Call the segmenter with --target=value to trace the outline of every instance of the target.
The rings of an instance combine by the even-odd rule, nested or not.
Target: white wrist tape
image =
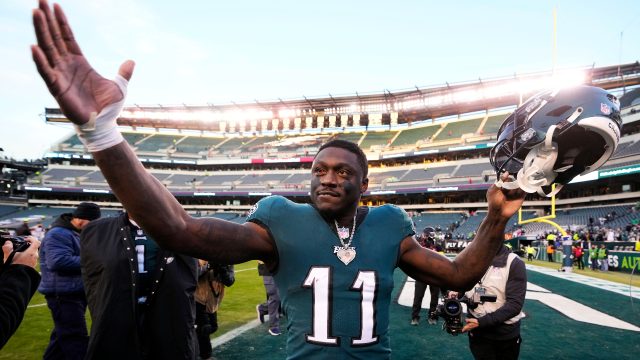
[[[116,121],[123,107],[126,98],[128,81],[118,74],[113,80],[119,88],[123,95],[121,100],[111,104],[102,109],[99,114],[92,113],[88,122],[80,126],[76,125],[75,127],[79,138],[91,153],[99,151],[112,147],[122,142],[124,139],[118,130]]]

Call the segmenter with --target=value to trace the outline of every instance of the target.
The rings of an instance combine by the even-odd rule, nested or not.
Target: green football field
[[[558,273],[553,265],[536,260],[533,266],[528,264],[528,290],[524,310],[527,316],[522,321],[522,338],[521,359],[640,359],[640,276],[617,273],[581,272],[590,276]],[[236,282],[227,292],[219,313],[220,330],[213,337],[215,359],[283,359],[285,355],[285,334],[275,337],[268,334],[266,325],[260,325],[256,319],[255,305],[264,300],[265,295],[261,280],[257,273],[255,262],[237,265]],[[441,330],[442,321],[437,325],[428,325],[425,320],[426,309],[419,326],[409,326],[413,282],[398,270],[395,275],[394,300],[390,309],[390,329],[393,359],[470,359],[466,335],[454,337]],[[41,295],[35,295],[18,331],[0,352],[0,359],[41,360],[52,325],[50,314]],[[595,278],[616,279],[615,282]]]

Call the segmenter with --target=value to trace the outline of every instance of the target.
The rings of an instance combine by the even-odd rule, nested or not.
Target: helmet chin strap
[[[547,131],[544,142],[543,142],[532,148],[526,157],[522,167],[515,178],[509,174],[508,183],[501,180],[496,181],[496,186],[506,189],[515,189],[519,188],[528,193],[532,193],[536,192],[542,196],[550,197],[558,193],[563,185],[557,185],[555,189],[549,193],[545,193],[542,187],[551,185],[558,174],[553,168],[557,158],[558,152],[556,144],[551,141],[556,127],[554,124]]]

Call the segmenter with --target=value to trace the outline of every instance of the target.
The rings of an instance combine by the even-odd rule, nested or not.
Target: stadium
[[[497,178],[488,156],[503,120],[521,103],[539,90],[555,86],[585,84],[604,88],[620,98],[623,126],[619,143],[612,157],[600,169],[574,179],[553,200],[529,193],[519,216],[511,218],[505,240],[516,249],[532,244],[539,248],[535,262],[527,265],[529,284],[524,309],[522,359],[547,358],[635,358],[640,350],[640,311],[634,301],[640,298],[639,280],[640,258],[636,245],[640,238],[640,180],[640,63],[523,74],[419,88],[349,95],[196,106],[127,106],[117,120],[121,132],[144,165],[175,197],[193,217],[215,217],[242,224],[252,206],[264,196],[281,195],[298,202],[309,202],[309,175],[312,158],[322,144],[337,138],[356,143],[365,151],[369,165],[369,187],[362,199],[362,205],[394,204],[408,211],[418,230],[434,225],[451,256],[465,247],[487,212],[485,193]],[[56,217],[83,201],[96,202],[103,210],[103,216],[112,216],[123,210],[91,156],[75,134],[55,143],[42,160],[26,162],[5,158],[0,160],[3,170],[0,182],[0,228],[16,229],[23,224],[49,226]],[[284,339],[265,336],[264,326],[255,321],[254,307],[264,296],[254,262],[237,265],[239,287],[231,287],[220,310],[221,329],[213,336],[214,354],[219,359],[284,358]],[[419,358],[427,348],[433,358],[449,359],[470,358],[465,336],[451,337],[438,327],[408,327],[413,281],[397,269],[391,315],[391,330],[395,359]],[[554,265],[544,263],[545,236],[560,229],[580,237],[589,232],[593,243],[604,244],[606,233],[613,230],[616,240],[607,244],[611,276],[599,279],[586,272],[558,273],[562,252],[556,251]],[[46,337],[51,325],[42,296],[33,298],[24,321],[11,342],[0,353],[0,359],[30,359],[44,349]],[[46,108],[45,116],[48,123],[68,122],[59,108]],[[550,218],[551,222],[525,220]],[[544,356],[537,352],[544,345]]]

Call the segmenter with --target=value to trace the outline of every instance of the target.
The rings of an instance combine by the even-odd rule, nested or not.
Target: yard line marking
[[[602,312],[584,305],[578,302],[560,295],[549,292],[545,288],[543,292],[529,291],[526,292],[526,299],[531,300],[536,300],[551,308],[576,321],[602,326],[639,332],[640,328],[636,326]],[[528,287],[532,284],[529,282]]]
[[[527,282],[526,300],[536,300],[570,318],[576,321],[614,328],[639,332],[640,328],[636,326],[570,299],[558,294],[551,293],[550,291],[540,286]],[[403,306],[412,307],[415,282],[409,277],[405,283],[398,299],[398,303]],[[426,295],[422,304],[422,308],[429,308],[429,299]],[[466,313],[466,304],[463,303],[463,312]],[[442,299],[439,299],[439,303],[442,303]]]
[[[241,335],[241,334],[258,326],[261,324],[259,320],[255,319],[248,323],[232,330],[212,340],[211,343],[212,347],[215,348]]]
[[[631,296],[640,300],[640,288],[626,284],[615,283],[610,281],[595,278],[571,272],[559,272],[559,271],[535,265],[527,264],[526,269],[534,271],[547,275],[567,280],[589,286],[609,291],[626,296]]]
[[[31,308],[44,306],[48,305],[45,303],[41,303],[39,304],[30,305],[26,308]]]

